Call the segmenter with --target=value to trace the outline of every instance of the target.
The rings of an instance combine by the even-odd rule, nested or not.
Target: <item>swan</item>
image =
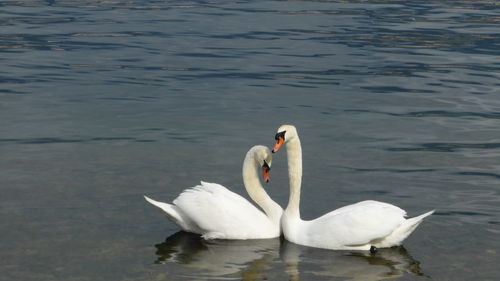
[[[301,219],[299,207],[300,200],[302,169],[302,154],[300,141],[296,128],[292,125],[281,125],[277,131],[275,138],[276,142],[271,152],[275,153],[284,143],[287,152],[290,192],[288,205],[283,213],[281,221],[283,234],[288,241],[305,246],[337,250],[369,250],[373,252],[380,248],[396,246],[401,244],[403,240],[411,234],[424,218],[432,214],[434,210],[425,213],[416,217],[406,219],[406,212],[399,207],[386,203],[370,200],[360,202],[342,207],[313,220],[307,221]]]
[[[276,202],[271,199],[262,186],[258,177],[258,166],[262,168],[264,181],[269,182],[269,172],[272,160],[272,153],[268,147],[258,145],[251,148],[247,153],[244,160],[242,172],[245,189],[254,202],[262,208],[263,212],[241,196],[216,183],[201,182],[201,184],[185,190],[170,204],[156,201],[144,195],[147,201],[157,207],[173,222],[185,231],[200,234],[205,239],[263,239],[279,237],[281,233],[280,220],[283,210]]]

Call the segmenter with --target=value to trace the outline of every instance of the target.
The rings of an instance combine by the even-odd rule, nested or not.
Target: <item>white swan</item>
[[[200,234],[206,239],[262,239],[279,237],[281,233],[280,226],[280,220],[283,210],[278,204],[271,199],[262,186],[259,180],[257,166],[262,167],[264,180],[268,182],[272,155],[268,147],[258,145],[253,147],[248,151],[244,160],[242,172],[244,185],[249,195],[264,211],[260,210],[243,197],[218,184],[203,182],[199,185],[185,190],[170,204],[156,201],[145,196],[145,200],[161,209],[170,220],[179,226],[185,231]]]
[[[342,207],[313,220],[305,221],[301,219],[299,207],[301,186],[302,168],[302,154],[300,141],[295,127],[291,125],[282,125],[275,136],[276,142],[272,152],[276,152],[285,142],[287,151],[290,191],[289,202],[281,218],[282,230],[286,239],[291,242],[302,245],[320,248],[343,250],[367,250],[374,251],[378,247],[389,247],[399,245],[421,222],[424,217],[431,215],[434,211],[430,211],[414,218],[406,219],[406,212],[398,207],[390,204],[369,200]]]

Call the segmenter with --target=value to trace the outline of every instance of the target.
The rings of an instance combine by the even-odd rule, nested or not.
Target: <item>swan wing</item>
[[[390,204],[376,201],[369,200],[364,201],[337,209],[311,222],[309,234],[311,238],[316,240],[323,239],[327,241],[331,241],[330,245],[356,246],[363,245],[382,239],[389,235],[401,225],[405,220],[406,212],[398,207]]]
[[[278,228],[273,225],[266,215],[247,200],[241,196],[229,190],[225,187],[219,184],[213,183],[201,182],[200,185],[185,190],[174,200],[174,204],[180,208],[184,213],[202,229],[203,236],[208,239],[247,239],[270,238],[270,233],[273,229]],[[279,236],[279,232],[274,237]]]

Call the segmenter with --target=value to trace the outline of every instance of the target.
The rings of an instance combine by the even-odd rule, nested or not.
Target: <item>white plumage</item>
[[[286,145],[290,183],[290,196],[288,205],[282,216],[282,228],[285,238],[294,243],[307,246],[330,249],[351,250],[369,250],[373,247],[389,247],[399,245],[421,222],[424,217],[431,215],[434,211],[428,212],[414,218],[406,219],[406,212],[398,207],[387,203],[369,200],[342,207],[313,220],[305,221],[300,218],[300,212],[299,208],[302,171],[302,155],[300,141],[295,127],[291,125],[283,125],[278,130],[276,137],[276,144],[273,148],[273,152],[277,151],[284,142]]]
[[[261,239],[278,237],[280,233],[280,219],[283,209],[267,195],[258,178],[257,166],[265,167],[272,164],[272,154],[266,146],[254,146],[247,152],[243,166],[243,179],[245,187],[250,196],[264,211],[260,210],[243,197],[229,190],[220,184],[203,182],[199,185],[185,190],[170,204],[159,202],[145,196],[146,200],[162,210],[169,219],[186,231],[200,234],[206,239]]]

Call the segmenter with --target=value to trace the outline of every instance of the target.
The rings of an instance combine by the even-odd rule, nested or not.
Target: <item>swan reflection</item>
[[[301,246],[282,239],[242,240],[205,240],[199,235],[180,231],[169,237],[162,243],[155,245],[158,257],[155,264],[174,263],[183,268],[185,280],[190,280],[194,277],[198,278],[252,280],[266,278],[270,280],[329,280],[333,279],[350,280],[380,280],[400,277],[406,274],[421,276],[420,263],[412,258],[405,248],[399,247],[379,249],[375,254],[363,251],[335,251]]]
[[[271,239],[249,240],[205,240],[199,235],[180,231],[167,238],[165,242],[156,245],[158,258],[155,263],[173,262],[187,267],[195,271],[190,273],[198,275],[203,275],[209,277],[238,277],[244,280],[251,280],[260,275],[263,270],[269,270],[268,264],[279,259],[278,257],[280,242],[279,238]]]
[[[323,277],[330,279],[333,277],[345,280],[380,280],[400,277],[405,273],[421,276],[420,263],[411,257],[404,247],[383,248],[372,254],[366,251],[336,251],[302,246],[283,240],[280,251],[280,256],[286,267],[286,272],[289,276],[291,280],[300,280],[300,275],[305,280],[309,280],[313,277],[317,280]]]

